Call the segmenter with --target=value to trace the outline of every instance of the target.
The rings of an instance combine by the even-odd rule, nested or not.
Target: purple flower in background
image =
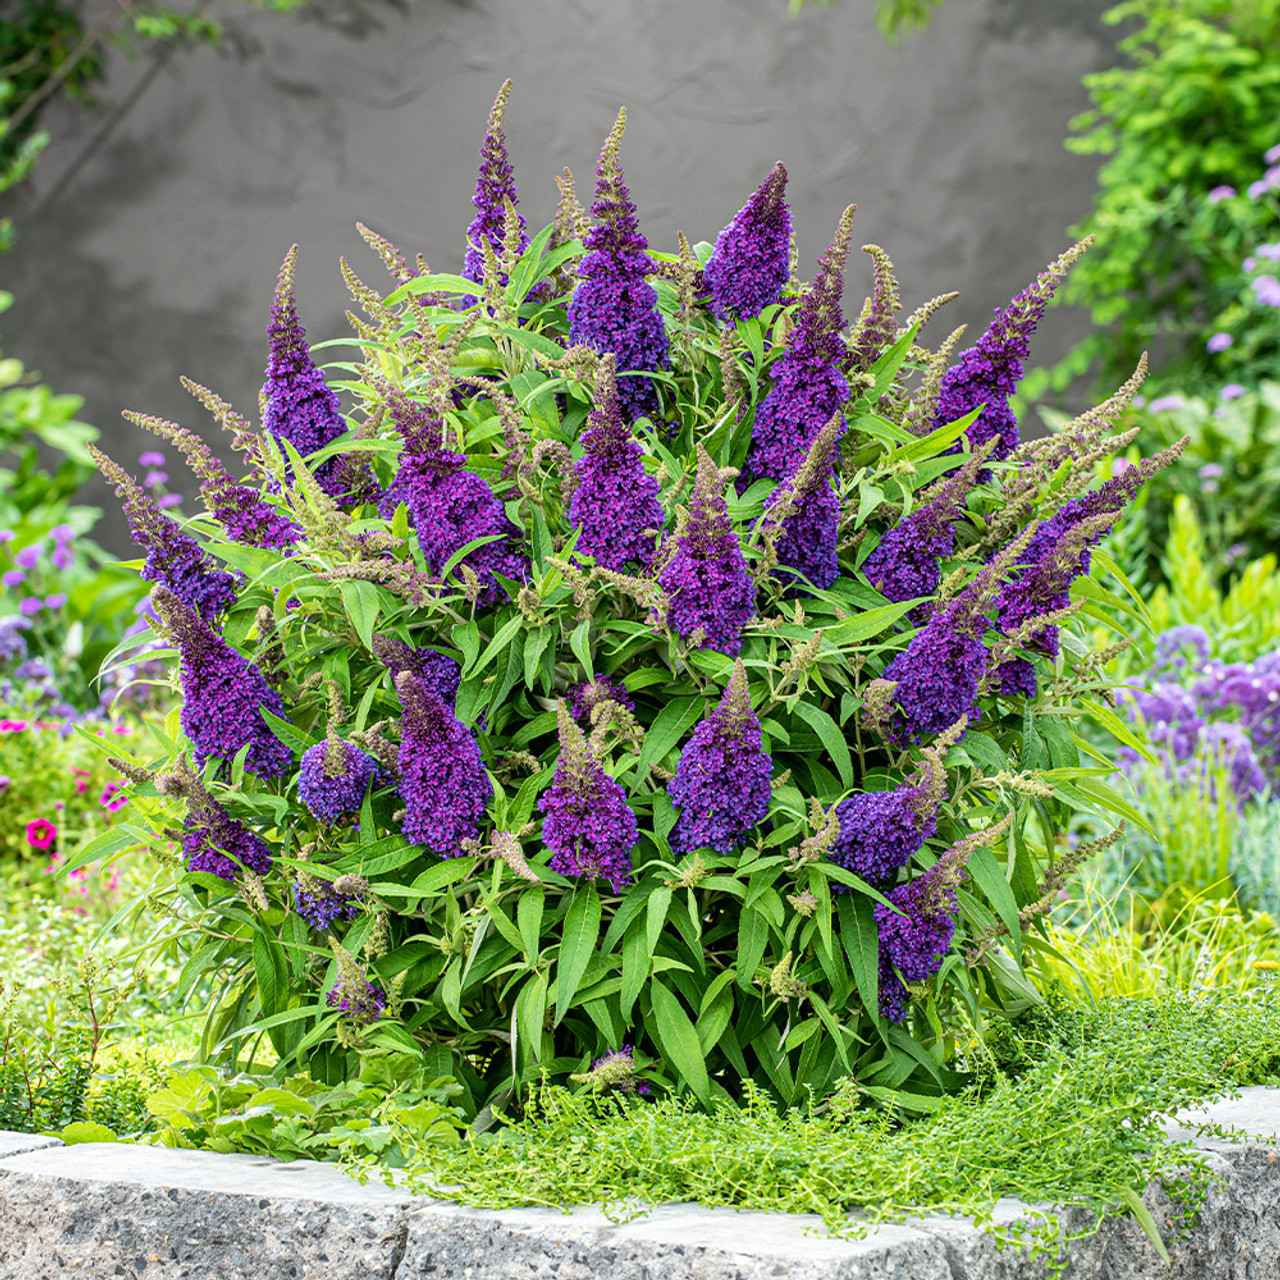
[[[28,650],[22,631],[30,630],[33,625],[28,618],[20,615],[0,616],[0,663],[25,658]]]
[[[249,747],[245,763],[247,770],[264,778],[276,777],[290,770],[291,753],[270,731],[261,713],[262,708],[283,719],[285,712],[280,694],[267,683],[260,670],[237,652],[197,613],[168,588],[159,585],[152,591],[155,607],[180,654],[180,678],[183,695],[181,727],[193,744],[201,768],[211,759],[223,762],[222,773],[242,748]]]
[[[0,575],[0,580],[6,588],[12,588],[22,584],[26,579],[26,573],[18,569],[6,571],[3,575]]]
[[[602,768],[562,699],[559,705],[560,752],[552,784],[538,801],[543,814],[542,841],[552,852],[551,869],[570,878],[606,878],[616,894],[632,882],[630,855],[638,839],[637,823],[621,786]]]
[[[878,889],[890,884],[936,831],[937,808],[946,795],[946,774],[935,755],[926,754],[911,779],[894,790],[857,793],[840,802],[835,811],[840,831],[828,857]]]
[[[15,554],[14,559],[16,564],[23,569],[30,570],[36,567],[41,557],[43,549],[39,544],[32,544],[22,549]]]
[[[1267,194],[1270,189],[1270,185],[1265,178],[1254,181],[1247,187],[1247,194],[1251,200],[1256,200]]]
[[[155,470],[151,470],[146,473],[143,478],[142,483],[145,487],[158,487],[167,483],[169,478],[166,472]]]
[[[1218,491],[1219,487],[1218,481],[1223,474],[1223,468],[1220,464],[1210,463],[1199,468],[1198,475],[1201,481],[1200,490],[1205,493],[1213,493]]]
[[[324,822],[334,824],[358,813],[369,785],[377,769],[376,761],[362,750],[334,735],[310,747],[303,753],[298,780],[298,797],[314,816]]]
[[[636,208],[624,181],[619,156],[626,109],[621,111],[600,155],[592,214],[598,222],[584,238],[586,253],[578,264],[578,281],[568,307],[571,344],[584,344],[601,353],[614,352],[617,369],[628,375],[618,378],[618,395],[623,412],[629,420],[658,412],[656,389],[648,377],[630,375],[635,370],[660,370],[668,367],[668,341],[657,304],[657,294],[645,277],[654,270],[646,239],[639,229]]]
[[[0,531],[0,545],[6,544],[13,541],[16,536],[14,530],[4,529]]]
[[[59,571],[66,571],[75,565],[75,556],[69,541],[57,541],[50,555],[51,564]]]
[[[1153,399],[1148,406],[1151,412],[1161,412],[1179,410],[1185,407],[1186,402],[1184,397],[1179,394],[1170,394]]]
[[[42,600],[37,597],[26,597],[20,601],[18,607],[21,613],[27,616],[33,616],[41,611],[44,607]]]
[[[53,593],[45,598],[44,603],[45,607],[51,610],[56,610],[60,609],[67,603],[68,597],[66,593]]]
[[[1258,256],[1268,260],[1280,260],[1280,242],[1262,244],[1255,250]]]
[[[1280,144],[1276,144],[1269,149],[1264,155],[1264,161],[1269,165],[1273,165],[1280,162]]]
[[[480,749],[472,731],[462,724],[440,697],[409,671],[401,671],[395,682],[404,709],[398,759],[400,792],[405,802],[403,836],[446,858],[462,855],[461,841],[477,837],[481,820],[493,798],[493,788],[481,759]]]
[[[846,210],[831,244],[820,258],[813,285],[795,309],[782,357],[771,367],[772,388],[756,411],[751,443],[739,484],[741,490],[760,477],[782,481],[794,474],[820,431],[842,407],[850,392],[842,369],[849,353],[839,332],[843,322],[840,303],[851,228],[851,210]]]
[[[479,601],[490,605],[508,597],[497,577],[520,580],[527,576],[528,564],[518,545],[519,531],[506,514],[506,509],[483,478],[463,469],[466,456],[444,446],[444,424],[434,411],[397,396],[390,399],[392,417],[405,442],[396,476],[379,501],[379,512],[390,519],[400,501],[405,503],[429,572],[438,574],[458,550],[474,539],[498,535],[497,539],[472,550],[454,570],[455,576],[461,579],[463,566],[474,572],[481,586]]]
[[[709,306],[716,318],[724,323],[753,318],[768,306],[778,301],[790,274],[790,240],[792,229],[790,210],[784,197],[787,173],[780,161],[719,236],[704,270],[704,280],[710,293]]]
[[[1216,354],[1225,351],[1233,345],[1233,336],[1226,332],[1217,332],[1206,341],[1206,348],[1208,352]]]
[[[591,721],[594,708],[606,702],[613,702],[634,713],[635,703],[623,686],[608,677],[598,676],[589,681],[570,688],[568,700],[570,714],[576,719]]]
[[[460,682],[460,668],[455,660],[432,648],[413,646],[393,637],[377,635],[373,637],[373,649],[378,658],[391,673],[393,682],[402,671],[408,671],[449,708],[454,708]]]
[[[576,482],[568,507],[568,519],[581,530],[575,550],[611,570],[620,571],[631,561],[648,568],[657,538],[665,522],[657,478],[645,471],[641,449],[621,412],[614,355],[610,352],[600,361],[595,384],[595,404],[588,417],[582,439],[584,454],[573,463]]]
[[[294,285],[297,245],[290,248],[280,271],[268,329],[269,351],[265,381],[262,391],[266,404],[263,420],[264,429],[279,442],[288,441],[304,459],[346,433],[337,395],[330,389],[321,370],[314,364],[297,309]],[[340,459],[331,457],[315,468],[315,479],[329,496],[339,498],[344,494],[347,483],[334,466]]]
[[[146,468],[154,468],[163,466],[165,463],[165,455],[158,451],[145,451],[139,455],[139,466]]]
[[[233,576],[216,568],[209,554],[172,520],[159,513],[156,505],[124,470],[91,444],[87,447],[95,462],[123,502],[133,541],[147,553],[142,573],[143,579],[165,586],[183,603],[207,619],[215,617],[236,600],[236,583]]]
[[[1223,386],[1219,394],[1221,400],[1226,401],[1230,401],[1241,397],[1247,394],[1247,389],[1240,384],[1230,383]]]
[[[735,656],[742,647],[742,630],[755,616],[755,590],[737,536],[730,521],[716,464],[699,444],[697,470],[689,517],[676,543],[676,550],[659,574],[658,584],[669,599],[666,623],[692,644]]]
[[[996,310],[994,319],[976,345],[962,353],[957,364],[948,369],[943,378],[930,428],[936,429],[966,416],[981,406],[981,412],[965,432],[974,451],[991,439],[998,439],[993,456],[1000,460],[1008,456],[1019,442],[1017,420],[1008,403],[1023,375],[1024,361],[1029,353],[1030,339],[1059,283],[1094,238],[1089,236],[1055,260],[1031,285],[1013,298],[1008,307]],[[961,444],[958,440],[952,451],[959,451]]]
[[[1157,674],[1170,670],[1181,672],[1189,668],[1198,672],[1210,658],[1211,644],[1207,633],[1202,627],[1194,625],[1182,625],[1170,629],[1156,636],[1152,672]],[[1195,650],[1195,660],[1187,658],[1187,649]]]
[[[1271,307],[1280,307],[1280,280],[1271,275],[1263,275],[1254,278],[1251,283],[1258,302]]]
[[[1222,184],[1211,189],[1207,194],[1207,199],[1209,203],[1216,204],[1224,200],[1234,197],[1237,193],[1235,188],[1226,184]]]
[[[156,502],[156,506],[161,510],[167,510],[180,505],[184,500],[183,494],[177,493],[172,493],[160,497]]]
[[[514,207],[517,202],[517,190],[505,143],[504,116],[512,82],[509,78],[501,87],[489,115],[487,128],[480,151],[481,160],[476,190],[471,200],[476,211],[467,231],[467,247],[461,274],[466,279],[479,283],[483,281],[485,260],[484,245],[488,245],[499,262],[503,259],[507,201]],[[529,244],[524,215],[516,214],[520,232],[517,252],[522,254]],[[471,305],[477,298],[463,299],[463,305]],[[500,280],[504,286],[508,280],[504,273]]]
[[[697,725],[681,753],[675,774],[666,791],[679,812],[669,843],[678,854],[707,848],[724,854],[739,846],[749,832],[766,818],[771,796],[770,777],[773,759],[764,751],[760,725],[752,707],[749,685],[742,662],[738,660],[717,709]]]

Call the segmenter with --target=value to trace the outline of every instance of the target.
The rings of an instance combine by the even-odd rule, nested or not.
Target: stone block
[[[28,1152],[62,1145],[60,1138],[4,1130],[0,1130],[0,1159],[18,1155]]]

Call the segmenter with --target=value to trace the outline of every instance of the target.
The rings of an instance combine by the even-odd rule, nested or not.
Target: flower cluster
[[[298,797],[314,816],[326,823],[334,824],[358,813],[377,766],[373,758],[352,744],[333,735],[303,752],[298,778]]]
[[[754,318],[769,305],[778,302],[790,272],[791,213],[785,198],[787,171],[780,161],[718,237],[703,274],[712,313],[723,323]]]
[[[337,920],[353,921],[360,912],[362,899],[367,891],[367,881],[358,876],[346,875],[331,881],[306,872],[300,874],[293,887],[292,894],[295,912],[319,932],[327,932]]]
[[[387,1001],[386,993],[368,978],[367,971],[348,950],[330,937],[330,945],[334,955],[337,972],[336,982],[326,995],[326,1003],[341,1014],[346,1020],[358,1026],[371,1024],[379,1020],[386,1011]]]
[[[503,258],[508,204],[513,211],[517,201],[517,190],[505,143],[504,120],[506,105],[512,83],[508,79],[502,86],[491,110],[480,153],[481,161],[476,190],[471,200],[476,212],[467,231],[467,246],[461,275],[480,284],[484,279],[486,245],[497,261]],[[514,252],[522,253],[528,244],[525,216],[515,213],[518,237]],[[475,298],[465,298],[464,304],[475,302]],[[504,275],[500,283],[508,283]]]

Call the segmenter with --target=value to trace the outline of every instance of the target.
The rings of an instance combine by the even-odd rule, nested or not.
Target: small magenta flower
[[[697,471],[688,519],[676,542],[676,550],[659,574],[659,585],[670,599],[665,622],[692,644],[735,656],[742,648],[742,630],[755,616],[755,590],[736,534],[730,521],[717,466],[699,443]]]
[[[26,573],[19,569],[6,571],[0,578],[0,580],[6,588],[12,588],[21,584],[26,580]]]
[[[771,795],[772,757],[764,751],[760,725],[753,709],[744,665],[738,660],[718,707],[695,727],[689,742],[683,748],[675,775],[666,789],[679,814],[669,839],[673,849],[682,854],[705,848],[726,854],[742,843],[748,833],[766,818]]]
[[[177,493],[172,493],[160,497],[156,502],[157,508],[161,510],[167,510],[180,505],[184,500],[183,494]]]
[[[1220,399],[1226,402],[1239,398],[1247,394],[1247,389],[1240,384],[1234,383],[1229,383],[1222,387],[1219,394]]]
[[[709,306],[716,318],[725,323],[752,318],[779,299],[790,274],[790,240],[792,229],[790,210],[784,197],[787,173],[780,161],[731,222],[721,231],[704,270],[704,281],[710,292]]]
[[[618,378],[618,393],[622,411],[629,420],[657,413],[658,401],[653,381],[633,371],[656,371],[668,368],[668,340],[657,304],[657,293],[645,278],[654,270],[646,239],[639,229],[637,211],[625,184],[619,154],[626,113],[622,109],[599,157],[592,214],[598,222],[584,238],[586,253],[578,265],[578,281],[568,307],[571,344],[584,344],[601,353],[614,352],[618,370],[628,376]]]
[[[139,455],[139,465],[146,468],[153,468],[165,466],[165,456],[162,452],[151,450],[153,451],[145,451]]]
[[[483,281],[485,260],[484,246],[488,245],[499,262],[503,258],[507,201],[514,207],[517,202],[517,189],[505,142],[504,115],[512,83],[509,78],[501,87],[490,113],[480,152],[481,160],[476,190],[471,200],[476,212],[467,231],[467,246],[461,275],[466,279],[479,283]],[[518,253],[523,253],[529,243],[525,228],[527,224],[524,215],[516,214],[520,230]],[[507,281],[504,274],[501,281],[505,285]],[[474,297],[463,302],[475,302]]]
[[[44,603],[45,607],[51,610],[55,611],[62,608],[68,602],[68,596],[64,593],[53,593],[45,598]]]
[[[1170,394],[1153,399],[1148,406],[1149,410],[1156,413],[1181,410],[1186,404],[1185,398],[1179,394]]]
[[[41,818],[28,823],[26,827],[26,839],[29,846],[42,851],[46,851],[52,847],[58,835],[58,829],[51,821]]]
[[[40,560],[43,550],[40,544],[32,544],[17,552],[14,557],[15,563],[20,567],[27,570],[34,569]]]
[[[100,806],[110,812],[117,812],[128,803],[129,797],[122,787],[114,781],[109,781],[100,794],[98,802]]]
[[[0,545],[6,544],[15,540],[16,536],[15,531],[8,529],[0,529]]]
[[[1232,334],[1225,332],[1216,332],[1206,342],[1206,351],[1214,354],[1223,352],[1232,346],[1234,340]]]
[[[26,597],[20,601],[18,607],[21,613],[29,617],[36,615],[44,609],[44,603],[39,597]]]
[[[552,852],[550,869],[571,878],[607,878],[614,892],[620,892],[632,881],[631,853],[638,839],[638,825],[621,786],[603,769],[562,699],[558,711],[560,751],[553,780],[538,802],[544,816],[542,840]]]
[[[1280,307],[1280,280],[1271,275],[1263,275],[1254,278],[1251,282],[1257,301],[1264,305],[1272,307]]]
[[[581,530],[574,551],[594,558],[598,564],[618,572],[634,561],[647,568],[658,536],[666,520],[659,498],[659,481],[643,467],[643,453],[621,412],[614,353],[609,352],[600,362],[595,382],[595,402],[582,437],[583,455],[573,463],[576,482],[568,507],[569,521]]]

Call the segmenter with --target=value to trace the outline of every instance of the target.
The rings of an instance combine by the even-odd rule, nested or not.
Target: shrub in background
[[[456,1077],[471,1110],[548,1075],[589,1088],[683,1090],[705,1103],[755,1084],[790,1104],[853,1073],[870,1088],[938,1094],[964,1083],[954,1046],[990,1010],[1039,1000],[1020,963],[1061,869],[1054,849],[1075,808],[1134,814],[1081,755],[1073,724],[1107,681],[1075,631],[1078,611],[1109,618],[1086,571],[1110,563],[1096,545],[1165,455],[1094,487],[1094,463],[1142,375],[1051,439],[1019,444],[1008,402],[1041,311],[1083,245],[1064,255],[1011,302],[953,367],[915,341],[940,298],[903,322],[889,258],[872,245],[873,292],[847,331],[842,309],[851,209],[808,286],[793,284],[776,245],[784,212],[778,169],[715,243],[652,252],[622,176],[621,115],[601,154],[590,219],[565,181],[557,221],[526,243],[501,134],[501,97],[486,138],[477,200],[501,203],[471,225],[480,278],[428,273],[363,228],[398,286],[386,297],[342,267],[357,304],[355,359],[322,373],[305,343],[287,257],[275,297],[261,431],[201,385],[186,384],[231,433],[250,470],[243,484],[185,427],[132,415],[183,451],[199,475],[206,512],[180,526],[107,459],[153,582],[154,632],[175,651],[183,699],[151,750],[118,762],[131,797],[156,798],[75,854],[79,866],[138,843],[184,862],[168,905],[197,941],[176,996],[204,977],[215,986],[205,1045],[224,1057],[265,1032],[287,1071],[335,1083],[356,1073],[361,1052],[409,1051],[429,1074]]]

